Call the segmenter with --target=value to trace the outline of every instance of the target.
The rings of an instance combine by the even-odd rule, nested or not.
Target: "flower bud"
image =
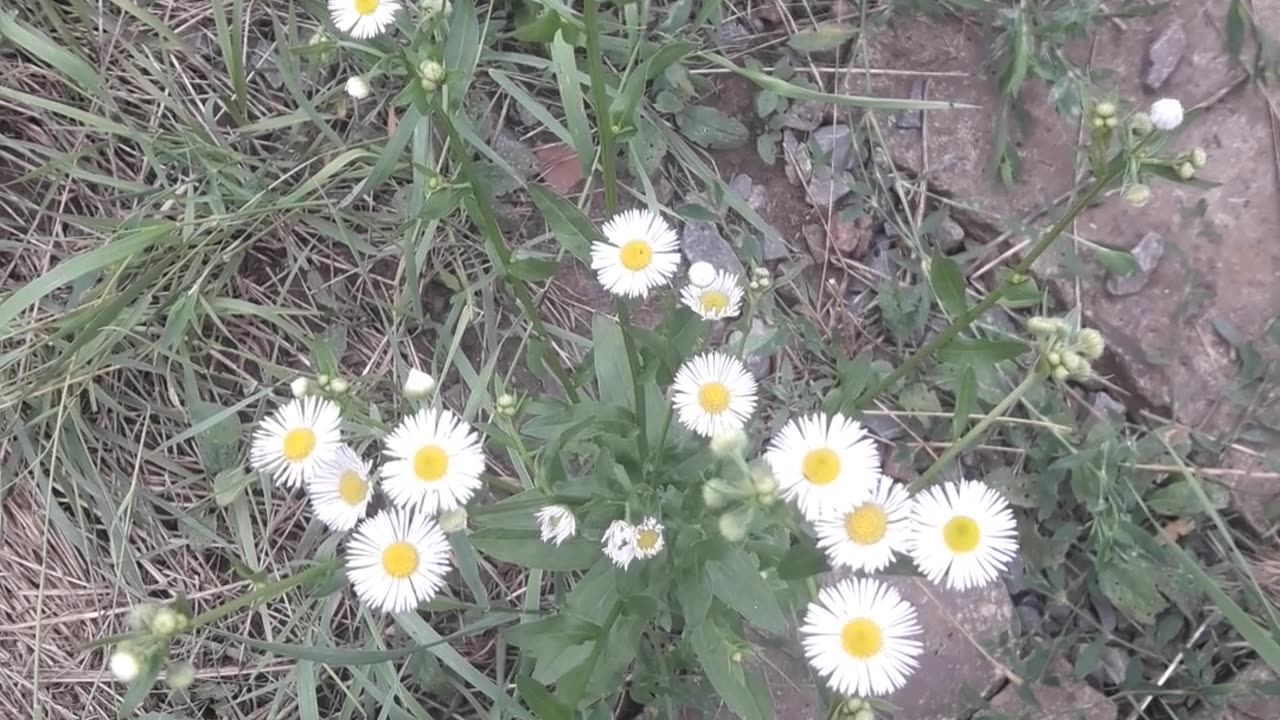
[[[316,385],[321,389],[328,389],[329,384],[331,380],[330,376],[326,374],[321,374],[316,377]]]
[[[128,618],[128,624],[131,629],[135,630],[139,630],[150,627],[158,609],[156,605],[149,603],[144,604],[133,607],[130,611]]]
[[[1091,120],[1092,127],[1097,128],[1105,128],[1106,119],[1098,116],[1094,116]]]
[[[758,283],[759,289],[766,289],[770,287],[772,282],[770,276],[764,276],[759,278],[754,282]]]
[[[109,660],[109,670],[118,681],[125,683],[132,683],[141,673],[142,660],[131,647],[122,643],[113,653]]]
[[[702,288],[710,286],[716,280],[716,272],[714,267],[711,263],[704,261],[696,261],[690,267],[688,273],[689,282],[695,287]]]
[[[345,87],[345,91],[351,98],[359,100],[368,97],[370,93],[370,88],[366,80],[360,76],[351,76],[346,82]]]
[[[869,707],[864,707],[864,708],[855,713],[852,720],[875,720],[875,713],[873,709]]]
[[[757,291],[761,288],[760,283],[757,279],[753,279],[747,283],[750,290]]]
[[[1182,123],[1184,115],[1183,105],[1176,98],[1162,98],[1154,102],[1150,109],[1150,119],[1155,128],[1164,131],[1170,131],[1175,129]]]
[[[1154,126],[1151,118],[1147,113],[1140,112],[1135,114],[1130,118],[1129,125],[1130,130],[1136,137],[1144,137],[1152,132]]]
[[[1078,373],[1084,361],[1077,352],[1069,350],[1061,352],[1061,366],[1066,368],[1068,372],[1074,374]]]
[[[336,394],[345,394],[350,388],[350,383],[341,377],[335,377],[330,381],[329,386],[330,391]]]
[[[195,678],[195,670],[193,666],[190,662],[171,662],[167,668],[165,682],[172,690],[184,690],[191,685]]]
[[[1050,366],[1057,366],[1062,364],[1062,355],[1057,351],[1051,351],[1046,354],[1046,360]]]
[[[758,465],[751,469],[751,479],[752,485],[756,492],[762,494],[776,494],[778,483],[768,466]]]
[[[1096,104],[1094,110],[1095,114],[1099,117],[1104,118],[1109,118],[1115,115],[1117,109],[1113,102],[1104,101]]]
[[[1077,338],[1080,352],[1087,358],[1091,360],[1095,360],[1101,357],[1105,350],[1105,342],[1104,338],[1100,332],[1093,328],[1084,328],[1080,332]]]
[[[1034,334],[1047,336],[1057,333],[1060,327],[1059,323],[1055,320],[1050,318],[1039,316],[1034,316],[1027,320],[1027,329]]]
[[[1091,377],[1093,373],[1091,364],[1085,360],[1081,360],[1076,370],[1072,371],[1072,375],[1082,379]]]
[[[860,698],[849,698],[844,704],[843,711],[848,714],[854,714],[868,707],[866,701]]]
[[[169,637],[180,631],[185,624],[184,619],[175,611],[168,607],[158,609],[154,616],[150,625],[152,632],[161,637]]]
[[[496,406],[500,409],[504,409],[513,408],[516,403],[515,397],[509,393],[502,393],[495,399]]]
[[[770,277],[771,273],[769,269],[762,266],[758,266],[753,269],[752,274],[756,279]]]
[[[1147,185],[1140,183],[1136,183],[1128,187],[1124,194],[1125,199],[1134,207],[1143,207],[1151,200],[1151,191]]]
[[[405,381],[403,389],[403,394],[407,397],[413,399],[420,399],[431,393],[436,388],[436,381],[432,376],[415,368],[410,369]]]
[[[309,46],[316,47],[325,44],[329,41],[329,37],[323,29],[321,29],[312,34],[308,42]]]
[[[464,507],[459,507],[452,510],[441,513],[438,517],[438,521],[441,529],[446,533],[451,534],[463,530],[467,527],[468,517],[468,513]]]
[[[723,507],[728,504],[730,498],[720,491],[713,480],[707,483],[702,486],[702,499],[707,508],[712,509],[718,509]]]
[[[299,377],[290,382],[290,388],[292,393],[295,398],[302,398],[309,394],[311,387],[311,381],[305,377]]]
[[[732,663],[736,664],[740,664],[743,660],[743,654],[741,650],[735,650],[731,654],[730,659]]]
[[[421,84],[424,90],[428,92],[434,92],[439,85],[445,80],[446,76],[445,68],[438,62],[431,60],[423,61],[419,66],[419,73],[421,77]]]
[[[1051,377],[1056,381],[1060,383],[1065,382],[1069,377],[1071,373],[1067,368],[1059,364],[1058,366],[1054,367],[1051,373]]]
[[[718,523],[720,533],[725,540],[732,543],[740,542],[746,537],[748,525],[750,521],[750,515],[741,511],[731,511],[720,516]]]
[[[1105,119],[1105,127],[1109,129],[1113,129],[1117,127],[1119,123],[1119,119],[1115,117],[1109,117]]]
[[[714,435],[709,442],[711,452],[718,457],[727,459],[741,454],[746,446],[747,438],[744,432],[739,428],[732,428]]]
[[[1194,147],[1190,154],[1190,161],[1195,168],[1198,169],[1203,168],[1207,162],[1207,153],[1203,147]]]
[[[1195,174],[1195,167],[1192,162],[1187,161],[1180,164],[1177,168],[1177,173],[1180,178],[1184,180],[1189,180],[1193,178]]]

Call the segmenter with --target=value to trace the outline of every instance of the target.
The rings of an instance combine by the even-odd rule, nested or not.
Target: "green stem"
[[[633,334],[633,327],[625,301],[621,298],[616,298],[616,306],[622,332],[627,359],[630,366],[637,422],[639,427],[638,444],[642,474],[649,460],[648,453],[647,424],[646,420],[645,399],[640,378],[642,368],[639,353],[635,345]]]
[[[612,216],[617,210],[618,203],[613,124],[607,101],[607,88],[602,53],[599,41],[601,34],[599,25],[598,0],[584,0],[583,13],[588,70],[591,82],[592,103],[600,142],[600,161],[604,175],[603,185],[606,214]]]
[[[939,334],[918,349],[886,377],[861,396],[858,405],[864,409],[881,393],[891,387],[939,349],[947,344],[999,302],[1012,285],[1014,279],[1024,275],[1031,266],[1090,204],[1093,200],[1124,171],[1121,163],[1104,177],[1098,178],[1078,200],[1058,219],[996,288],[979,302],[957,318]]]
[[[294,588],[337,569],[341,562],[337,557],[317,564],[304,571],[274,581],[198,615],[191,619],[187,630],[215,622],[236,611],[260,601],[277,597]]]
[[[944,451],[909,487],[910,491],[917,492],[930,486],[942,470],[962,452],[977,442],[986,430],[990,426],[1011,407],[1042,377],[1033,368],[1019,385],[963,436]]]
[[[511,252],[506,245],[490,203],[485,195],[465,146],[449,115],[438,103],[432,108],[445,131],[456,162],[476,201],[478,220],[492,260],[511,288],[534,332],[550,348],[554,348],[551,337],[536,310],[532,297],[524,281],[510,272]],[[578,399],[577,389],[557,354],[553,350],[548,354],[551,368],[561,385],[568,400],[576,403]]]

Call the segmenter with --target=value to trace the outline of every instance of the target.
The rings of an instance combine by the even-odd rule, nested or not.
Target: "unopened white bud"
[[[1207,153],[1203,147],[1194,147],[1190,154],[1190,161],[1196,169],[1202,169],[1207,163]]]
[[[466,528],[468,520],[468,513],[464,507],[459,507],[452,510],[441,513],[438,517],[438,521],[441,529],[446,533],[454,533],[462,530]]]
[[[1053,368],[1051,375],[1054,380],[1061,383],[1066,381],[1070,376],[1070,371],[1065,366],[1059,365]]]
[[[1195,174],[1195,166],[1189,161],[1185,161],[1178,166],[1177,173],[1180,178],[1184,180],[1189,180],[1193,178]]]
[[[709,442],[712,453],[721,458],[729,458],[741,454],[747,442],[747,438],[744,432],[739,428],[732,428],[714,435]]]
[[[336,394],[345,394],[350,388],[350,383],[341,377],[335,377],[330,381],[329,386],[330,391]]]
[[[309,394],[311,387],[311,382],[309,378],[303,377],[297,377],[290,384],[290,388],[292,393],[295,398],[301,398]]]
[[[696,261],[690,267],[688,273],[689,282],[695,287],[702,288],[710,286],[716,280],[716,272],[714,267],[709,262],[703,261]]]
[[[422,398],[431,393],[436,387],[436,381],[431,375],[415,368],[410,369],[404,384],[403,392],[406,397],[417,399]]]
[[[719,518],[718,525],[720,533],[725,540],[729,542],[741,542],[746,536],[747,528],[750,518],[743,513],[739,512],[729,512],[724,514]]]
[[[1134,207],[1143,207],[1151,200],[1151,192],[1149,187],[1141,183],[1136,183],[1128,187],[1124,194],[1125,199]]]
[[[366,80],[360,76],[351,76],[346,82],[345,87],[345,91],[351,98],[359,100],[368,97],[370,93],[370,88]]]
[[[122,647],[116,649],[110,657],[109,666],[110,671],[117,680],[124,683],[131,683],[141,674],[141,660],[133,650]]]
[[[1162,98],[1153,103],[1150,110],[1150,119],[1155,128],[1164,131],[1170,131],[1175,129],[1182,123],[1184,115],[1183,105],[1176,98]]]
[[[190,662],[174,662],[169,665],[166,671],[165,683],[173,690],[183,690],[190,686],[195,678],[195,670],[193,666]]]

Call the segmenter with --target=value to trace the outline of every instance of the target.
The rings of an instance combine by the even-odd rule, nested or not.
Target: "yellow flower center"
[[[730,405],[730,395],[728,389],[722,382],[713,381],[702,384],[698,391],[698,402],[701,409],[708,413],[717,414],[724,412]]]
[[[876,655],[882,647],[883,641],[882,633],[878,625],[872,620],[865,618],[855,618],[844,625],[841,631],[841,644],[843,649],[849,656],[859,659],[866,660]]]
[[[944,525],[942,533],[945,544],[954,553],[965,553],[973,551],[978,545],[981,537],[981,533],[978,523],[972,518],[961,515],[957,515],[951,519]]]
[[[851,512],[847,514],[845,522],[846,533],[850,541],[860,545],[870,545],[880,541],[886,533],[888,517],[881,506],[871,503],[864,503]]]
[[[620,261],[624,267],[631,271],[636,272],[643,270],[648,267],[652,260],[652,249],[648,242],[637,239],[628,242],[620,247]]]
[[[840,457],[832,450],[824,447],[811,450],[805,455],[802,464],[802,473],[810,483],[821,486],[831,483],[838,477],[841,467]]]
[[[289,430],[284,436],[282,446],[282,453],[286,460],[293,462],[299,462],[309,457],[315,448],[316,442],[316,434],[309,428],[302,427]]]
[[[646,551],[652,550],[656,545],[660,538],[660,534],[657,530],[645,528],[638,531],[636,543],[639,549]]]
[[[363,502],[367,495],[368,486],[366,480],[353,470],[348,469],[342,472],[338,479],[338,494],[343,501],[353,507]]]
[[[707,312],[722,312],[728,309],[729,303],[729,298],[726,293],[718,290],[704,290],[701,294],[699,300],[703,310]]]
[[[448,469],[449,463],[448,455],[442,448],[436,445],[427,445],[418,450],[415,454],[413,460],[413,465],[416,476],[421,480],[427,482],[437,481],[444,477]]]
[[[386,574],[395,579],[405,579],[414,573],[418,568],[419,558],[416,548],[408,542],[399,541],[387,546],[382,555],[382,565]]]
[[[362,16],[367,16],[373,14],[376,10],[379,4],[379,0],[355,0],[354,5],[356,12]]]

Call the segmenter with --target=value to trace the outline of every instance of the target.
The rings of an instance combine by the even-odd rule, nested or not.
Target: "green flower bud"
[[[708,509],[719,509],[728,505],[732,498],[721,490],[719,486],[720,481],[716,479],[712,479],[702,486],[702,495],[703,501]]]
[[[1061,366],[1066,368],[1070,373],[1074,374],[1078,373],[1083,361],[1079,354],[1070,350],[1066,350],[1061,353]]]
[[[1117,127],[1119,123],[1119,119],[1115,117],[1108,117],[1105,121],[1105,127],[1109,129],[1113,129]]]
[[[763,267],[755,267],[752,272],[753,276],[758,279],[761,278],[770,277],[771,273],[767,268]]]
[[[150,627],[158,610],[157,605],[146,603],[132,608],[128,617],[128,624],[131,629],[138,630]]]
[[[1065,366],[1059,365],[1054,367],[1051,373],[1051,377],[1056,381],[1060,383],[1065,382],[1070,376],[1070,370],[1069,372]]]
[[[768,507],[774,504],[777,500],[777,492],[761,492],[756,495],[756,502],[763,507]]]
[[[1117,109],[1113,102],[1104,101],[1096,104],[1094,111],[1097,116],[1103,118],[1112,118],[1116,113]]]
[[[161,637],[170,637],[180,630],[183,623],[178,613],[169,608],[160,608],[153,617],[150,626],[152,632]]]
[[[718,523],[720,533],[725,540],[732,543],[741,542],[746,536],[751,514],[747,512],[731,511],[720,516]]]
[[[428,92],[434,92],[437,88],[446,78],[446,72],[444,67],[439,63],[432,60],[422,62],[419,66],[419,73],[421,77],[421,84],[424,90]]]
[[[349,382],[339,377],[336,377],[330,381],[329,390],[336,394],[345,394],[350,388]]]
[[[1046,360],[1050,366],[1057,366],[1062,364],[1062,357],[1060,353],[1056,351],[1051,351],[1046,354]]]
[[[1152,132],[1154,128],[1151,118],[1146,112],[1137,112],[1129,119],[1129,126],[1130,130],[1135,136],[1144,137]]]
[[[761,288],[759,280],[753,279],[748,283],[748,288],[751,290],[757,291]]]
[[[751,481],[754,488],[758,493],[765,494],[775,494],[778,487],[777,481],[768,467],[763,465],[756,465],[751,470]]]
[[[1105,350],[1105,341],[1103,336],[1098,330],[1091,328],[1085,328],[1080,331],[1077,339],[1080,352],[1087,358],[1091,360],[1095,360],[1101,357]]]
[[[1128,188],[1124,194],[1125,200],[1135,207],[1143,207],[1148,203],[1152,195],[1149,187],[1141,183],[1135,183]]]
[[[184,690],[191,685],[195,678],[195,670],[193,665],[189,662],[171,662],[166,670],[165,682],[172,690]]]
[[[1102,117],[1096,116],[1091,119],[1091,123],[1094,128],[1101,128],[1105,127],[1106,119]]]
[[[1177,168],[1177,173],[1180,178],[1184,180],[1189,180],[1193,178],[1195,174],[1195,167],[1192,162],[1187,161],[1180,164]]]
[[[734,650],[730,657],[731,662],[735,664],[740,664],[743,660],[743,654],[741,650]]]
[[[454,509],[440,514],[438,520],[441,529],[446,533],[450,534],[464,530],[467,526],[468,518],[468,513],[464,507],[459,507]]]
[[[433,191],[440,189],[443,185],[443,179],[437,174],[433,173],[426,178],[426,190]]]
[[[1076,370],[1072,372],[1072,375],[1082,379],[1091,377],[1093,373],[1091,364],[1087,361],[1081,360]]]
[[[865,707],[856,713],[855,713],[852,720],[875,720],[875,713],[873,709],[869,707]]]
[[[843,710],[845,713],[850,714],[856,713],[868,707],[866,701],[860,698],[850,698],[844,703]]]
[[[331,381],[331,377],[326,374],[321,374],[316,377],[316,384],[322,389],[328,389],[329,385]]]
[[[741,455],[747,443],[747,438],[744,432],[739,428],[733,428],[712,436],[709,445],[712,453],[721,458],[730,458]]]
[[[1190,161],[1195,168],[1198,169],[1203,168],[1207,163],[1207,153],[1203,147],[1195,147],[1190,154]]]
[[[1027,324],[1028,330],[1034,334],[1047,336],[1057,333],[1060,327],[1059,323],[1055,320],[1050,318],[1039,316],[1035,316],[1028,319]]]
[[[503,409],[514,407],[516,403],[515,397],[509,393],[501,393],[496,399],[496,404],[498,408]]]

